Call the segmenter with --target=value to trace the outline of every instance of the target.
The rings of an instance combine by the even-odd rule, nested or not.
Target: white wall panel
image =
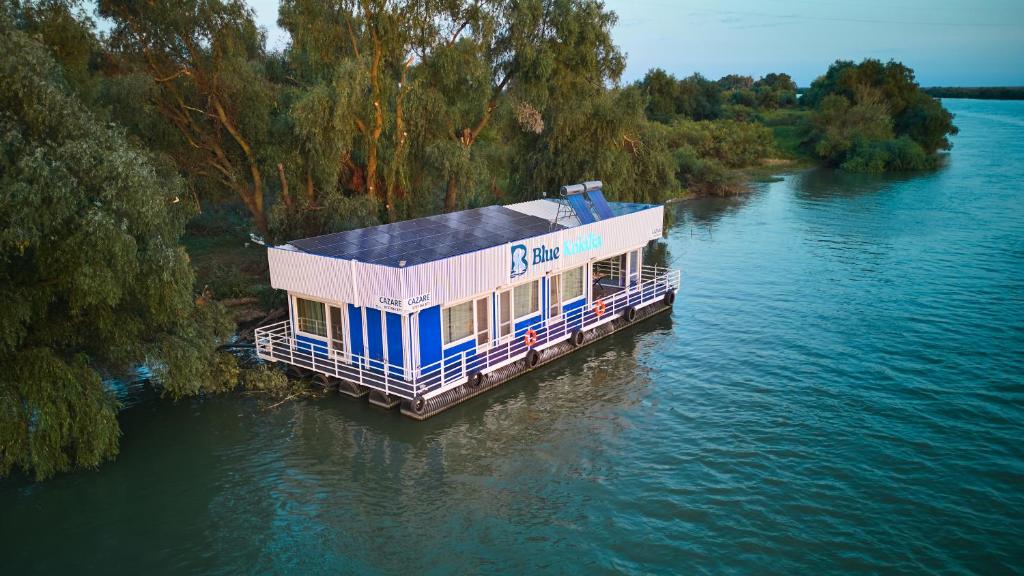
[[[625,215],[436,261],[403,268],[397,268],[312,255],[290,249],[268,248],[272,287],[331,300],[381,308],[381,297],[402,301],[405,310],[459,301],[506,286],[542,277],[548,273],[577,266],[591,260],[603,258],[641,246],[661,236],[664,209],[660,206]],[[512,279],[512,246],[523,244],[527,250],[528,265],[525,273]],[[566,253],[566,246],[593,237],[600,238],[600,245],[572,254]],[[534,250],[543,247],[549,256],[556,247],[559,252],[558,258],[534,264]],[[410,305],[410,299],[422,298],[426,295],[427,299],[418,305]]]

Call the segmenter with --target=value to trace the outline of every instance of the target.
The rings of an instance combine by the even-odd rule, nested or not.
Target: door
[[[329,306],[329,313],[330,335],[330,347],[332,356],[337,359],[343,359],[345,354],[344,341],[344,322],[341,308],[334,306]]]
[[[641,252],[640,250],[635,250],[628,253],[629,258],[628,273],[628,281],[627,285],[630,289],[635,288],[638,283],[639,275]]]

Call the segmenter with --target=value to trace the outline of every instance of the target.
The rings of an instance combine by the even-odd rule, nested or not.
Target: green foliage
[[[770,73],[754,83],[752,87],[759,107],[764,110],[770,110],[795,106],[797,102],[796,92],[797,86],[790,76],[784,73]]]
[[[936,98],[961,98],[1007,100],[1024,100],[1024,87],[1016,86],[1018,87],[929,87],[922,90],[927,94]]]
[[[859,138],[855,140],[851,149],[841,167],[846,170],[856,172],[874,172],[920,170],[934,167],[935,161],[934,156],[929,156],[919,144],[908,136],[904,135],[894,139],[874,140]]]
[[[174,397],[225,387],[235,361],[214,351],[217,343],[230,334],[232,326],[218,305],[193,297],[193,279],[187,255],[177,243],[188,216],[182,183],[176,176],[157,170],[148,154],[128,143],[123,133],[99,119],[79,102],[47,48],[15,28],[5,14],[0,15],[0,168],[0,288],[5,300],[0,320],[0,476],[17,467],[40,478],[75,467],[94,467],[116,454],[119,431],[116,419],[117,402],[101,381],[101,374],[113,374],[143,362],[153,366],[165,392]]]
[[[677,120],[671,126],[667,135],[667,143],[672,148],[683,146],[691,148],[702,158],[711,158],[728,168],[737,168],[755,165],[763,158],[771,156],[774,151],[771,131],[761,124],[731,120],[701,121]]]
[[[298,391],[304,388],[305,384],[299,381],[290,380],[285,374],[264,364],[243,370],[240,377],[241,384],[244,389],[252,391],[266,392],[274,395],[281,396]]]
[[[674,193],[679,186],[673,175],[672,160],[660,130],[644,120],[641,95],[634,90],[609,92],[567,107],[551,118],[549,127],[540,134],[524,134],[521,146],[525,153],[513,168],[515,181],[519,189],[532,191],[523,198],[538,197],[537,191],[555,192],[565,182],[577,182],[601,177],[606,185],[606,191],[614,200],[632,200],[646,202],[660,202]]]
[[[653,69],[637,84],[647,98],[646,113],[648,118],[660,122],[667,123],[680,116],[695,120],[715,119],[721,115],[722,98],[720,86],[698,74],[680,80],[660,69]]]
[[[923,92],[916,83],[911,69],[897,62],[883,63],[869,59],[859,64],[839,60],[821,77],[814,82],[803,98],[804,103],[813,107],[811,142],[815,153],[827,163],[856,171],[873,171],[914,170],[932,167],[936,164],[936,152],[952,147],[947,137],[958,132],[952,123],[953,117],[937,100]]]
[[[736,178],[718,161],[712,158],[703,157],[692,147],[684,145],[674,150],[673,156],[676,166],[676,178],[692,193],[699,195],[727,195],[734,192],[737,186]]]

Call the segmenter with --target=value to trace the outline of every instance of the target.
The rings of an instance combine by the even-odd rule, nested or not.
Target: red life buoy
[[[607,308],[605,302],[602,300],[598,300],[594,306],[594,311],[597,316],[600,317],[605,313]]]
[[[536,345],[538,340],[538,336],[536,331],[532,329],[528,329],[524,336],[524,342],[527,347],[532,347]]]

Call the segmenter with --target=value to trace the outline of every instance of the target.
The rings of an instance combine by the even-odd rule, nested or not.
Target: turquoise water
[[[99,471],[65,475],[40,485],[16,479],[0,483],[0,572],[141,573],[661,573],[1006,573],[1020,570],[1024,541],[1024,102],[947,101],[962,130],[947,167],[931,174],[894,177],[856,176],[817,170],[787,176],[740,200],[707,200],[680,205],[662,257],[684,270],[684,287],[675,310],[421,424],[335,396],[292,403],[267,413],[246,396],[177,403],[141,399],[123,412],[122,456]]]

